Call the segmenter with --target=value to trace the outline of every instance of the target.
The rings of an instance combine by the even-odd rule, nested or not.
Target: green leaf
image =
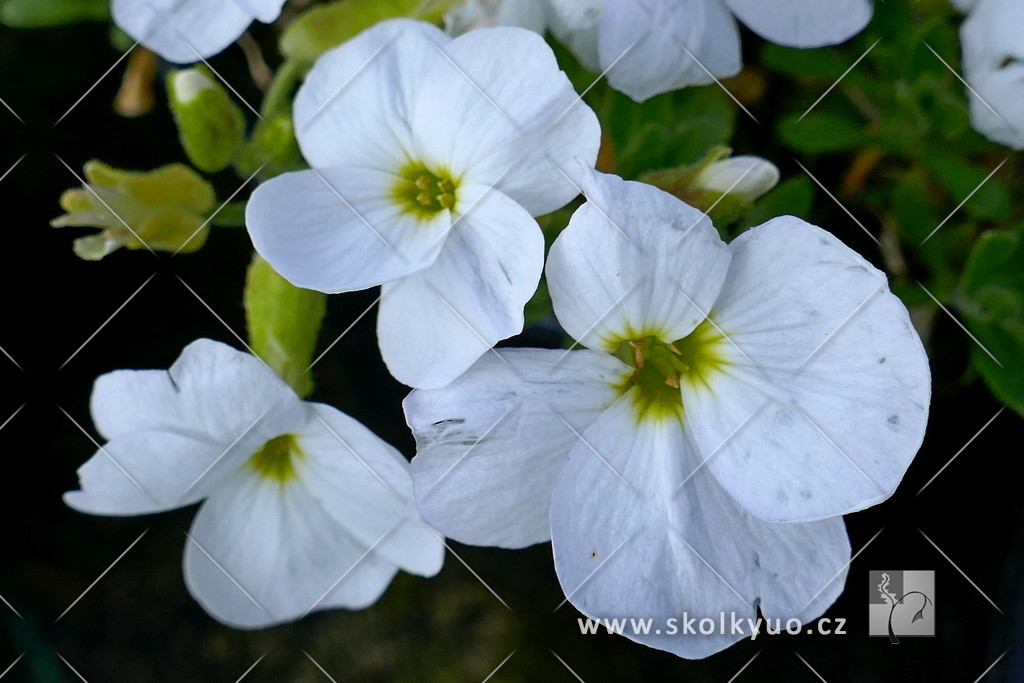
[[[979,218],[1001,221],[1010,219],[1013,209],[1013,201],[1003,181],[996,175],[985,180],[992,173],[992,169],[986,169],[965,160],[933,150],[924,156],[923,162],[935,179],[947,189],[954,200],[958,203],[971,196],[963,207],[966,212]]]
[[[862,125],[858,121],[827,112],[812,112],[801,119],[797,114],[788,115],[780,121],[778,129],[779,137],[786,146],[798,152],[806,154],[819,154],[843,151],[864,145],[867,137]]]
[[[381,21],[397,17],[410,16],[430,22],[439,21],[450,7],[456,4],[456,0],[436,0],[426,2],[419,0],[337,0],[325,4],[314,6],[295,19],[282,34],[279,46],[281,54],[287,59],[310,64],[325,52]]]
[[[62,26],[85,21],[110,21],[110,0],[5,0],[0,6],[0,23],[15,28],[46,28]]]
[[[994,358],[976,345],[972,350],[974,363],[994,395],[1020,414],[1024,416],[1024,267],[1024,227],[1008,232],[987,232],[979,239],[971,253],[965,270],[957,306],[964,316],[971,331]]]
[[[790,76],[814,78],[834,82],[848,70],[851,63],[849,59],[839,51],[822,49],[810,50],[785,47],[772,43],[766,43],[761,52],[761,60],[763,65],[773,70]],[[846,77],[856,79],[856,75],[852,72]]]
[[[735,129],[736,106],[716,85],[685,89],[650,99],[641,105],[614,91],[608,90],[601,119],[611,140],[615,158],[615,172],[623,177],[634,178],[647,171],[698,162],[713,147],[727,144]]]
[[[805,219],[809,218],[815,192],[815,188],[811,180],[806,175],[802,174],[787,178],[757,201],[754,207],[739,219],[737,226],[737,233],[762,224],[775,217],[785,215],[791,215]]]
[[[914,84],[912,89],[916,98],[917,105],[922,115],[947,139],[955,139],[967,131],[970,125],[968,107],[961,91],[953,91],[947,80],[939,78],[932,74],[924,74]]]
[[[909,170],[895,182],[887,202],[890,214],[897,228],[901,242],[907,246],[903,253],[911,262],[911,272],[918,273],[924,269],[923,279],[932,293],[941,298],[947,295],[956,288],[967,252],[972,245],[974,234],[971,226],[960,223],[942,223],[943,216],[938,211],[937,191],[929,192],[929,179],[923,169],[914,168]]]
[[[312,376],[308,369],[312,361],[320,328],[326,312],[326,295],[319,292],[297,288],[282,277],[261,257],[254,255],[247,277],[244,299],[250,343],[254,352],[273,369],[303,398],[309,395],[313,388]]]
[[[927,176],[917,168],[906,171],[893,185],[889,202],[889,208],[900,234],[901,238],[909,244],[920,245],[942,221],[936,210],[936,200],[927,191]]]

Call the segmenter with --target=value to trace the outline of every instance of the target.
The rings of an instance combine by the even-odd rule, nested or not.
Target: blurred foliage
[[[815,208],[821,184],[882,246],[871,259],[887,270],[893,288],[911,308],[936,308],[930,295],[978,327],[977,301],[964,293],[999,274],[987,272],[993,259],[974,257],[969,283],[963,273],[973,245],[1005,245],[996,237],[1023,216],[1017,197],[1024,193],[1015,173],[1021,158],[987,141],[970,127],[965,89],[955,70],[959,63],[958,14],[943,0],[879,3],[869,29],[841,46],[804,51],[747,39],[744,73],[723,83],[667,93],[639,105],[581,67],[564,47],[552,41],[557,58],[583,99],[598,114],[604,133],[598,169],[633,179],[657,179],[700,166],[717,147],[728,146],[773,160],[786,174],[777,187],[749,207],[730,196],[685,197],[700,208],[709,210],[725,239],[783,213],[822,223]],[[314,4],[285,22],[275,43],[282,62],[247,136],[242,139],[242,110],[218,83],[189,106],[170,98],[187,157],[200,169],[212,173],[232,164],[242,178],[257,174],[261,180],[304,167],[294,133],[289,103],[309,66],[320,54],[384,18],[411,16],[438,22],[454,0],[376,2],[368,0],[336,0]],[[36,3],[12,0],[0,16],[17,25],[16,16],[38,15],[37,26],[103,16],[93,4],[52,0]],[[996,379],[1003,371],[984,352],[972,354],[973,365],[997,395],[1020,412],[1024,397],[1012,381]],[[527,312],[530,322],[550,319],[549,297],[542,286]],[[543,220],[549,243],[567,223],[571,213],[563,210]],[[1024,299],[1021,283],[1002,282],[1000,290]],[[827,169],[825,179],[808,175],[814,169]],[[967,382],[974,374],[965,366],[962,378]],[[856,249],[873,249],[869,244],[851,243]],[[799,165],[787,163],[793,154]]]
[[[110,0],[5,0],[0,6],[0,23],[11,27],[32,29],[56,27],[84,21],[105,21],[110,19]]]
[[[976,243],[970,254],[962,282],[962,290],[956,301],[966,318],[970,328],[984,348],[972,347],[974,362],[996,396],[1019,413],[1024,414],[1024,295],[1024,226],[1018,226],[1015,230],[985,233]]]

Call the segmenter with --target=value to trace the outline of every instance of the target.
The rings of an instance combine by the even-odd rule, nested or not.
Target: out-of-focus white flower
[[[376,601],[399,569],[426,576],[437,574],[443,562],[443,540],[417,515],[406,459],[361,424],[330,406],[302,401],[278,376],[257,358],[203,338],[187,346],[169,370],[119,370],[97,378],[90,404],[97,430],[109,441],[79,469],[80,490],[64,494],[67,505],[92,514],[124,516],[148,514],[202,502],[188,535],[184,564],[186,584],[197,601],[216,619],[233,627],[256,628],[292,620],[318,609],[366,607]]]
[[[808,48],[841,43],[862,30],[872,16],[871,0],[774,0],[616,0],[470,0],[474,7],[490,6],[490,11],[468,10],[468,15],[536,29],[535,23],[545,15],[548,29],[575,54],[582,64],[594,71],[606,73],[610,85],[640,102],[655,95],[691,85],[702,85],[737,74],[741,67],[740,41],[735,17],[766,40],[793,47]]]
[[[588,198],[550,250],[547,273],[555,314],[584,350],[504,349],[486,356],[447,388],[411,392],[404,407],[418,444],[412,468],[417,501],[424,518],[460,542],[516,548],[551,539],[557,576],[569,601],[590,617],[667,619],[757,617],[810,620],[824,612],[842,590],[851,550],[840,515],[878,503],[892,494],[921,443],[928,411],[930,380],[927,358],[903,304],[888,291],[886,277],[829,233],[793,217],[776,218],[725,245],[702,213],[653,187],[596,174],[583,186]],[[626,634],[637,641],[690,658],[707,656],[751,633],[747,623],[741,632],[706,635],[667,631]]]
[[[581,102],[543,39],[531,31],[505,27],[478,29],[452,40],[432,25],[402,19],[381,23],[319,58],[294,101],[295,129],[302,152],[313,169],[277,176],[254,191],[245,215],[255,248],[280,274],[297,286],[333,294],[383,285],[377,323],[379,347],[389,369],[400,382],[417,387],[441,387],[459,375],[496,342],[522,331],[524,306],[536,289],[543,267],[543,235],[533,216],[555,211],[578,194],[578,186],[568,179],[577,160],[593,166],[601,141],[596,115]]]
[[[964,77],[974,93],[968,93],[971,121],[974,128],[991,140],[1018,150],[1024,149],[1024,3],[1019,0],[978,0],[961,27]]]
[[[475,29],[496,26],[508,26],[525,28],[543,34],[549,23],[551,12],[547,0],[470,0],[451,9],[445,16],[445,28],[449,34],[456,36]]]
[[[286,0],[112,0],[112,15],[118,26],[144,46],[171,62],[180,63],[193,63],[217,54],[238,39],[255,18],[267,24],[277,19]]]
[[[763,158],[754,156],[741,155],[712,162],[699,173],[691,185],[692,187],[719,193],[735,194],[747,202],[752,202],[776,186],[780,177],[780,172],[775,165]]]

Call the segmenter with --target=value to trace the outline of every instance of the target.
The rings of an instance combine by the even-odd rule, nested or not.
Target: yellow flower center
[[[680,417],[683,412],[682,388],[686,385],[693,388],[710,388],[711,379],[727,364],[723,352],[726,337],[706,319],[696,329],[684,338],[666,343],[654,335],[645,335],[622,341],[614,352],[615,356],[636,370],[619,389],[624,393],[633,388],[638,389],[633,393],[638,419],[649,418]]]
[[[289,434],[284,434],[268,441],[251,456],[245,466],[264,479],[284,484],[292,480],[297,476],[296,467],[296,462],[305,458],[305,455],[299,447],[295,435]]]
[[[420,162],[409,162],[399,174],[400,178],[393,189],[393,196],[405,212],[411,213],[422,218],[430,218],[442,211],[454,209],[457,199],[457,182],[447,170],[432,171]]]

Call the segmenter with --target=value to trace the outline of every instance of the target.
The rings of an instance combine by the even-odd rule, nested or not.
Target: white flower
[[[980,0],[974,6],[961,28],[964,77],[974,92],[968,95],[971,119],[974,128],[991,140],[1018,150],[1024,150],[1024,3],[1019,0]]]
[[[548,25],[550,10],[546,0],[469,0],[451,9],[445,14],[445,25],[447,33],[457,36],[474,29],[495,26],[513,26],[525,28],[542,34]]]
[[[930,388],[927,359],[904,306],[888,290],[885,276],[830,234],[793,217],[778,218],[745,233],[726,246],[703,214],[653,187],[597,174],[584,185],[588,199],[550,250],[547,275],[557,318],[583,350],[507,349],[486,356],[448,388],[411,392],[404,406],[419,449],[411,464],[417,500],[424,518],[460,542],[516,548],[551,539],[557,575],[569,600],[587,615],[599,618],[653,618],[657,624],[681,616],[755,618],[758,607],[769,618],[809,620],[821,614],[842,591],[850,550],[841,515],[880,502],[892,494],[923,438]],[[708,656],[742,635],[689,635],[678,632],[629,636],[641,642],[689,658]]]
[[[284,277],[299,287],[331,293],[359,290],[383,284],[376,328],[382,355],[393,376],[411,386],[439,387],[454,379],[496,342],[522,331],[524,306],[537,287],[543,266],[543,238],[534,217],[558,209],[579,193],[566,174],[575,159],[594,165],[601,135],[596,116],[578,98],[549,48],[537,34],[518,28],[483,28],[452,40],[431,24],[396,19],[376,26],[320,57],[297,96],[294,109],[297,135],[303,154],[313,169],[276,177],[256,190],[246,209],[247,225],[257,251]]]
[[[81,490],[65,493],[66,504],[80,511],[105,515],[142,515],[202,502],[188,535],[184,561],[185,580],[193,596],[213,617],[233,627],[256,628],[296,619],[315,609],[365,607],[377,600],[399,568],[427,577],[438,573],[443,561],[443,541],[416,513],[407,463],[399,453],[356,421],[330,406],[302,401],[276,374],[253,356],[203,338],[187,346],[170,370],[116,371],[97,378],[90,404],[96,428],[109,441],[78,470]]]
[[[279,16],[285,0],[112,0],[112,15],[118,26],[144,46],[173,63],[193,63],[217,54],[238,39],[255,18],[269,24]]]
[[[638,101],[689,85],[702,85],[737,74],[741,67],[740,37],[733,15],[765,40],[793,47],[810,48],[841,43],[862,30],[873,14],[870,0],[712,0],[504,0],[499,20],[512,24],[527,16],[533,24],[541,5],[547,5],[548,27],[559,40],[566,44],[587,68],[607,75],[609,85]],[[503,10],[508,4],[531,5],[530,12]]]
[[[703,169],[693,182],[692,187],[715,192],[735,194],[747,202],[752,202],[772,189],[778,183],[780,176],[778,168],[770,162],[760,157],[744,155],[714,161]]]

